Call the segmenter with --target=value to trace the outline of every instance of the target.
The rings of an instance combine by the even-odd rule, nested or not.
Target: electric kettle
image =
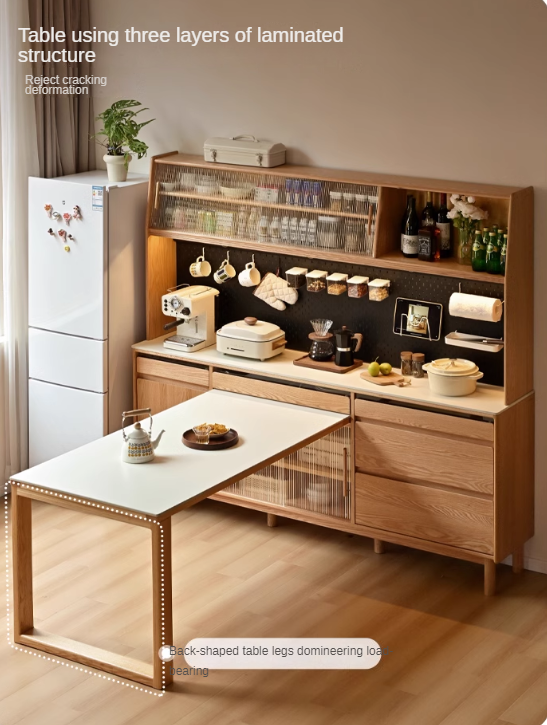
[[[152,424],[151,408],[122,412],[122,432],[124,443],[122,449],[122,461],[129,463],[145,463],[154,459],[155,455],[155,451],[165,431],[163,429],[155,440],[151,440]],[[127,434],[124,429],[126,418],[133,417],[148,414],[150,420],[148,433],[143,429],[140,422],[135,423],[132,430]]]
[[[354,333],[346,328],[346,326],[342,326],[342,328],[334,332],[335,342],[335,365],[345,367],[353,365],[354,361],[353,353],[358,351],[361,347],[363,340],[363,335],[360,333]]]

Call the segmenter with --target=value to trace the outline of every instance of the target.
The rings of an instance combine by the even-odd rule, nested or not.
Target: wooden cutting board
[[[368,382],[378,385],[382,386],[393,385],[397,385],[401,386],[401,383],[404,383],[404,378],[402,375],[391,372],[388,376],[379,374],[376,378],[370,375],[367,370],[360,372],[360,377]]]

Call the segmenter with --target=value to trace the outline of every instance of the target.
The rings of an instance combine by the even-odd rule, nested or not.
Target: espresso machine
[[[162,296],[162,311],[164,315],[177,318],[163,326],[165,331],[177,328],[176,334],[164,340],[164,347],[184,352],[193,352],[215,344],[215,298],[220,292],[216,289],[202,285],[185,286],[181,285],[168,290],[168,293]]]

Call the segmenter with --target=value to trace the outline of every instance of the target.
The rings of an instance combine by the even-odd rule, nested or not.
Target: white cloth
[[[25,73],[33,73],[28,64],[18,62],[18,51],[25,48],[21,41],[22,35],[18,28],[30,26],[27,0],[0,0],[0,222],[2,230],[0,235],[2,277],[0,283],[0,338],[4,335],[0,350],[0,477],[3,481],[27,466],[28,451],[27,408],[27,254],[28,176],[39,174],[34,102],[34,96],[25,94]]]
[[[281,311],[286,309],[286,303],[291,305],[296,303],[298,299],[298,293],[296,289],[289,287],[288,282],[272,273],[267,273],[262,280],[259,286],[255,289],[254,294],[272,307]]]
[[[499,322],[502,316],[503,308],[502,302],[499,299],[461,293],[455,293],[451,295],[449,303],[449,312],[451,316],[461,317],[471,319],[492,322]]]

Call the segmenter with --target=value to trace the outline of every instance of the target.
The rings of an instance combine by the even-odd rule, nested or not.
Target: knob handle
[[[247,325],[252,326],[256,324],[257,322],[257,318],[255,317],[246,317],[245,316],[244,321]]]
[[[184,307],[180,312],[183,316],[189,316],[191,313],[190,309],[188,307]]]

